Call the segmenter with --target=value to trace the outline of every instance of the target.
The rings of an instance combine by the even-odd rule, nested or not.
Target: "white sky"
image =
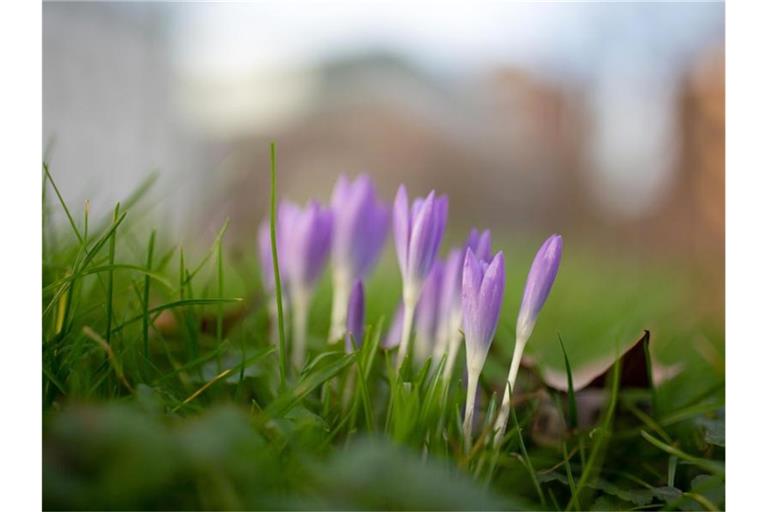
[[[255,67],[299,67],[331,55],[371,48],[384,48],[396,51],[435,71],[462,72],[499,63],[514,63],[545,72],[574,72],[587,74],[604,53],[616,50],[607,41],[628,51],[653,52],[657,58],[676,58],[693,46],[699,46],[702,38],[722,31],[723,4],[593,3],[419,2],[390,1],[389,2],[358,1],[325,2],[275,1],[241,4],[177,4],[173,7],[174,45],[184,71],[192,73],[236,74]]]

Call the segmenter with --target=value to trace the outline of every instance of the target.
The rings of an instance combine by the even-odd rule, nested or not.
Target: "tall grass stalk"
[[[285,387],[287,375],[287,349],[283,313],[283,309],[282,286],[279,267],[276,234],[276,149],[275,144],[273,141],[270,145],[271,180],[270,207],[270,233],[275,285],[275,299],[277,307],[277,315],[279,339],[279,357],[280,383],[281,389]]]

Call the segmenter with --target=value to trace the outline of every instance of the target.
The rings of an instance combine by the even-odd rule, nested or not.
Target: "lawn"
[[[332,291],[328,272],[320,281],[310,309],[308,364],[281,377],[279,347],[270,321],[268,296],[262,286],[255,242],[231,240],[225,224],[210,247],[182,246],[173,233],[155,229],[146,212],[146,186],[129,195],[111,212],[89,212],[66,203],[55,188],[55,169],[45,168],[43,243],[43,492],[45,509],[370,509],[715,510],[724,508],[725,411],[724,332],[723,320],[693,312],[695,275],[682,263],[657,263],[603,254],[598,247],[564,234],[565,246],[559,275],[526,349],[526,362],[514,392],[513,413],[500,448],[491,443],[492,423],[514,347],[515,322],[528,269],[538,244],[550,233],[494,233],[494,249],[505,251],[507,281],[499,326],[481,377],[474,444],[465,447],[462,436],[465,389],[462,354],[452,379],[443,382],[431,369],[442,361],[395,370],[393,354],[380,349],[402,288],[391,240],[366,286],[366,330],[361,348],[346,354],[343,343],[327,344]],[[555,374],[578,385],[555,387]],[[459,243],[464,235],[448,230],[447,239]]]

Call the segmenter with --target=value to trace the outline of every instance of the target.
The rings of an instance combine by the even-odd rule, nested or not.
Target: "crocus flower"
[[[528,275],[520,308],[517,321],[515,349],[510,367],[503,400],[495,425],[495,444],[499,443],[503,437],[510,410],[511,392],[514,388],[515,381],[526,343],[530,337],[538,316],[549,294],[557,274],[560,262],[562,250],[562,239],[560,235],[551,235],[542,245],[535,256]]]
[[[337,341],[344,333],[346,310],[352,285],[355,280],[364,278],[374,265],[381,252],[389,229],[390,215],[388,206],[378,200],[372,181],[367,175],[358,176],[354,181],[350,182],[345,175],[341,175],[336,184],[332,195],[331,206],[334,217],[334,229],[331,255],[333,278],[333,301],[329,342]]]
[[[417,306],[415,316],[415,338],[414,355],[417,362],[423,363],[433,350],[441,317],[440,304],[443,280],[444,263],[436,260],[429,275],[425,281],[420,299]]]
[[[538,315],[549,295],[559,268],[562,250],[562,237],[558,235],[552,235],[542,245],[536,255],[528,275],[517,321],[516,338],[527,341],[532,333]]]
[[[293,333],[292,362],[299,369],[303,364],[305,355],[307,320],[310,300],[316,283],[326,265],[330,249],[333,221],[332,212],[313,201],[303,209],[293,203],[281,202],[278,214],[278,222],[280,233],[280,256],[284,256],[280,271],[284,268],[291,306]]]
[[[388,350],[398,346],[401,340],[403,324],[404,308],[402,303],[400,303],[397,308],[391,321],[389,329],[385,337],[381,341],[381,347],[386,350]]]
[[[462,309],[462,282],[463,268],[466,251],[471,249],[479,261],[491,262],[491,235],[489,229],[480,233],[473,227],[463,248],[451,250],[445,264],[441,305],[441,327],[433,356],[436,361],[447,353],[446,364],[444,368],[443,377],[449,379],[452,374],[461,341],[461,334],[463,314]]]
[[[393,227],[396,251],[403,281],[403,301],[404,309],[403,330],[398,355],[398,366],[403,362],[408,352],[415,308],[421,294],[424,281],[429,273],[435,260],[444,231],[447,218],[448,201],[446,196],[436,197],[433,190],[425,199],[417,198],[409,208],[408,196],[405,187],[401,185],[396,196],[393,214]]]
[[[498,324],[505,283],[504,257],[502,252],[498,252],[490,263],[479,260],[471,249],[467,249],[465,257],[462,280],[462,307],[467,359],[467,397],[464,422],[465,447],[471,447],[472,421],[478,381]]]
[[[364,294],[364,289],[362,281],[358,279],[353,287],[349,297],[349,301],[347,311],[346,323],[347,329],[345,341],[345,346],[347,353],[353,352],[353,346],[359,347],[362,342],[364,322],[365,301]]]

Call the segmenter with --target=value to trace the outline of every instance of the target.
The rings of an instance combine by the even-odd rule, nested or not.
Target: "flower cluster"
[[[362,343],[365,313],[364,281],[380,256],[391,225],[402,282],[401,302],[391,320],[389,331],[380,344],[386,350],[397,348],[397,367],[411,358],[420,364],[431,358],[434,369],[443,362],[441,378],[450,382],[464,337],[467,379],[467,395],[464,426],[466,447],[470,446],[478,382],[498,325],[505,288],[504,252],[491,253],[491,232],[472,230],[464,244],[449,251],[444,261],[438,255],[447,222],[448,199],[433,192],[410,203],[405,186],[399,186],[391,211],[378,197],[371,179],[363,174],[352,181],[345,176],[340,177],[334,189],[330,208],[311,202],[304,208],[289,202],[280,202],[276,221],[276,250],[285,288],[286,303],[291,319],[291,361],[300,369],[305,359],[308,311],[316,283],[330,258],[334,294],[328,338],[331,344],[343,339],[347,352],[355,351]],[[517,320],[516,343],[502,404],[494,426],[497,443],[503,436],[510,408],[510,397],[524,349],[557,275],[562,249],[562,238],[554,234],[545,241],[534,258],[525,288]],[[265,222],[260,228],[258,239],[265,291],[274,294],[275,286],[269,225]]]

